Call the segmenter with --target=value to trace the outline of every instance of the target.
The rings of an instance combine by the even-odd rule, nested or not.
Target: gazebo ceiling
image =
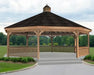
[[[74,35],[74,33],[72,32],[44,32],[40,35],[45,36],[59,36],[62,35],[60,36],[67,35]],[[32,36],[37,35],[33,32],[17,32],[19,33],[15,32],[11,34],[18,35],[27,35],[28,33],[28,36]]]
[[[67,19],[63,17],[61,17],[51,12],[50,13],[51,9],[47,4],[43,9],[43,12],[39,14],[24,20],[14,24],[7,27],[5,28],[13,28],[22,27],[26,27],[39,26],[48,26],[55,27],[53,26],[62,27],[81,27],[87,29],[89,29],[90,31],[90,29],[80,25],[81,24],[78,24]]]

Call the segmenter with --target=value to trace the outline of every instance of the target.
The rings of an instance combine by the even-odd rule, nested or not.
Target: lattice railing
[[[43,52],[52,52],[50,51],[57,52],[74,52],[74,47],[68,46],[53,46],[53,48],[50,47],[52,46],[40,46],[40,51]],[[52,49],[53,49],[53,50],[52,51]]]
[[[33,57],[37,57],[37,48],[33,47],[9,47],[9,56],[18,56],[22,57],[26,56]]]
[[[79,47],[79,56],[84,56],[89,54],[89,47]]]

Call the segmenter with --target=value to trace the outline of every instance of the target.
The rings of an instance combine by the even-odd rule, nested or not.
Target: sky
[[[51,8],[51,12],[52,12],[60,16],[68,19],[78,23],[82,25],[91,29],[92,29],[92,32],[89,34],[94,34],[94,6],[93,8],[94,4],[94,0],[0,0],[0,32],[3,32],[5,35],[6,33],[4,29],[4,27],[8,26],[15,23],[30,17],[32,16],[40,13],[43,12],[43,8],[47,3]]]

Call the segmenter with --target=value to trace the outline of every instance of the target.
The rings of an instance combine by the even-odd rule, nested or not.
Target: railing
[[[74,52],[74,47],[70,46],[53,46],[51,49],[51,46],[40,46],[40,52],[52,52],[50,51],[57,52]]]
[[[33,57],[37,57],[37,48],[33,47],[9,47],[9,56],[18,56],[22,57],[26,56]]]
[[[35,57],[36,59],[37,55],[37,47],[26,47],[28,46],[20,47],[11,47],[10,45],[9,50],[9,56],[15,56],[26,57],[24,56]],[[52,52],[50,51],[57,52],[74,52],[74,47],[64,46],[53,46],[53,48],[50,46],[40,46],[40,52]],[[89,54],[89,48],[87,47],[79,47],[79,56],[84,56]]]
[[[20,46],[10,46],[9,49],[9,56],[14,56],[23,57],[27,56],[36,58],[37,56],[37,47],[24,46],[18,47]],[[52,46],[40,46],[40,52],[52,52],[50,51],[57,52],[74,52],[74,47],[62,46],[53,46],[53,48],[50,47]]]
[[[79,56],[84,56],[89,54],[89,47],[79,47]]]

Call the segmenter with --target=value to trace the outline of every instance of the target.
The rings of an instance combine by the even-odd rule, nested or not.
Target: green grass
[[[86,59],[88,60],[83,60],[86,62],[90,64],[94,64],[94,61],[90,60]]]
[[[0,57],[3,57],[7,52],[7,46],[0,46]]]
[[[27,64],[21,63],[23,64],[14,63],[2,62],[0,62],[0,72],[5,72],[10,71],[17,70],[28,67],[33,65],[35,64]],[[7,52],[7,46],[0,46],[0,57],[3,57]]]
[[[86,61],[87,63],[94,64],[94,61]]]
[[[94,47],[90,47],[90,55],[94,55]]]
[[[92,56],[94,56],[94,47],[90,47],[90,54],[91,58],[89,59],[88,57],[88,59],[86,57],[87,57],[87,56],[84,58],[85,59],[86,58],[87,59],[87,60],[83,60],[87,62],[87,63],[94,64],[94,61],[91,60]]]
[[[12,63],[4,62],[0,62],[0,72],[5,72],[10,71],[17,70],[28,67],[33,65],[35,64],[24,64]]]

